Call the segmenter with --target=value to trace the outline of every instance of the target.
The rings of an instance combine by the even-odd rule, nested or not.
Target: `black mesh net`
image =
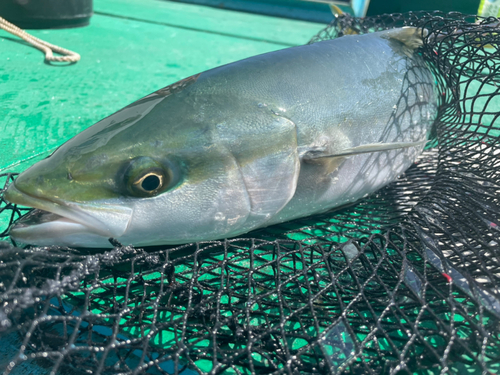
[[[461,15],[420,12],[359,19],[341,17],[312,40],[316,41],[337,37],[347,33],[362,33],[406,25],[425,27],[429,32],[421,52],[432,67],[442,99],[436,129],[436,141],[399,180],[365,200],[340,210],[252,232],[245,238],[148,249],[117,246],[111,251],[81,250],[54,247],[18,248],[6,241],[0,243],[0,367],[8,373],[112,374],[218,373],[251,374],[275,373],[394,374],[491,374],[500,372],[500,305],[499,192],[500,172],[499,71],[500,67],[498,19],[479,20]],[[7,222],[15,219],[25,211],[1,201],[0,216]],[[14,175],[2,175],[3,183],[8,184]]]

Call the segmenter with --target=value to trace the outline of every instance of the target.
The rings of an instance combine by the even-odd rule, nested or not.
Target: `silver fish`
[[[6,191],[5,198],[11,202],[37,208],[12,227],[11,235],[16,241],[39,245],[59,245],[83,247],[110,247],[109,238],[137,246],[175,244],[237,236],[258,228],[321,212],[361,199],[393,181],[411,165],[422,151],[437,114],[438,102],[434,78],[416,48],[422,44],[422,30],[403,28],[363,35],[355,35],[260,55],[210,70],[183,80],[151,94],[102,120],[65,143],[50,156],[22,173]]]

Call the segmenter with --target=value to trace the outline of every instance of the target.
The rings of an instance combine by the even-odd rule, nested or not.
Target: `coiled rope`
[[[80,55],[77,53],[52,44],[51,44],[33,36],[4,19],[5,18],[0,17],[0,28],[12,34],[21,38],[29,43],[38,49],[45,53],[45,60],[53,62],[68,62],[72,63],[80,60]],[[53,51],[60,54],[64,56],[54,56]]]

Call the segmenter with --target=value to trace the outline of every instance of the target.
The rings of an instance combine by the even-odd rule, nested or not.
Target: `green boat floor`
[[[305,43],[324,26],[317,23],[292,20],[158,0],[96,0],[90,26],[82,28],[51,30],[28,30],[31,34],[46,41],[81,53],[81,61],[75,64],[45,64],[42,52],[14,36],[0,29],[0,80],[2,89],[0,93],[0,172],[20,172],[48,155],[64,142],[94,123],[147,94],[193,74],[247,57]]]

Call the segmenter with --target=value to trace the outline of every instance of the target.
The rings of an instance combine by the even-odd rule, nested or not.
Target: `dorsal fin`
[[[397,28],[384,31],[380,37],[397,40],[403,43],[407,47],[413,50],[423,45],[423,38],[428,35],[428,30],[411,26],[406,26],[408,27]]]

